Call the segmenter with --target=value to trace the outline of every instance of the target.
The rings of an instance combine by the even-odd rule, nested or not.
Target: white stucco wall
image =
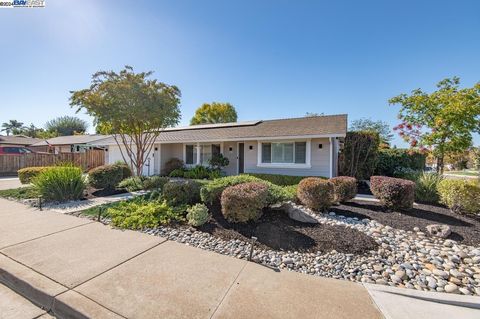
[[[111,164],[115,163],[117,161],[124,161],[119,147],[116,145],[110,145],[107,152],[106,159],[106,163]],[[143,168],[143,175],[154,175],[154,152],[153,149],[146,161],[146,163]],[[124,154],[128,162],[128,156],[127,156],[125,151],[124,150]],[[150,161],[150,166],[148,166],[149,160],[148,162],[148,158]]]

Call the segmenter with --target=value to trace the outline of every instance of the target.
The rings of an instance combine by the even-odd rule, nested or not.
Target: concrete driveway
[[[19,180],[18,177],[0,177],[0,190],[16,188],[21,187],[22,185]]]

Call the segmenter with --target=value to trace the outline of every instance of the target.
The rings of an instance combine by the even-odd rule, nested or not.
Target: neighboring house
[[[320,116],[285,119],[231,123],[198,125],[175,128],[169,128],[162,131],[156,140],[152,153],[147,160],[143,171],[144,175],[161,174],[167,161],[173,158],[178,158],[183,160],[187,166],[202,165],[208,165],[208,160],[216,153],[221,153],[228,158],[230,163],[224,170],[229,176],[241,173],[261,173],[306,176],[318,176],[331,177],[337,175],[338,157],[341,141],[346,136],[347,126],[347,115]],[[122,159],[120,150],[114,139],[110,138],[91,142],[91,145],[103,146],[107,149],[105,163],[112,163]]]
[[[42,140],[38,138],[34,138],[23,135],[12,135],[8,136],[0,136],[0,146],[7,147],[25,147],[34,151],[46,151],[46,147],[33,147],[32,145],[41,141],[43,141]]]
[[[99,149],[98,145],[93,147],[92,142],[95,142],[109,138],[109,136],[102,135],[98,134],[93,134],[91,135],[77,135],[61,136],[43,140],[32,145],[34,147],[46,147],[48,152],[55,153],[55,154],[62,153],[79,153],[84,152],[89,149]]]

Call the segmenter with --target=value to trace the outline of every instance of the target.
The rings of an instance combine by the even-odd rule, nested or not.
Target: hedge
[[[378,160],[375,171],[376,175],[388,176],[393,177],[396,171],[403,170],[421,171],[425,168],[426,158],[424,154],[417,152],[413,152],[407,149],[393,149],[383,149],[379,150],[378,156]]]
[[[27,184],[31,183],[32,179],[37,176],[42,172],[52,167],[27,167],[22,169],[18,170],[18,175],[19,179],[22,184]]]
[[[295,185],[299,184],[302,179],[306,178],[306,176],[295,176],[276,174],[270,174],[250,173],[246,174],[247,175],[253,176],[270,182],[276,185],[282,186],[286,186]],[[323,177],[318,177],[321,178],[325,178]]]
[[[364,180],[369,178],[374,173],[378,159],[379,138],[378,133],[370,132],[348,132],[346,136],[343,149],[339,155],[339,175],[356,177],[359,180]]]

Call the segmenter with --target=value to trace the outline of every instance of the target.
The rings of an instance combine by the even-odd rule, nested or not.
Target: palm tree
[[[5,131],[8,137],[9,134],[10,136],[11,131],[13,133],[20,131],[23,127],[23,123],[16,120],[9,120],[9,122],[3,123],[2,126],[3,129],[0,131]]]

